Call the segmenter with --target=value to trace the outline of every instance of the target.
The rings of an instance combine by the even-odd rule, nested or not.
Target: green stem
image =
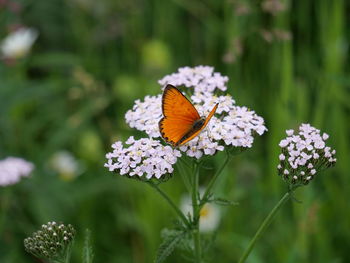
[[[193,171],[194,171],[193,175],[192,192],[192,198],[193,218],[193,224],[194,228],[193,230],[193,234],[195,253],[196,262],[199,263],[201,262],[201,249],[200,240],[199,223],[200,213],[199,198],[199,194],[198,190],[199,186],[199,165],[195,162]]]
[[[67,249],[65,256],[64,261],[63,263],[69,263],[70,262],[71,248],[71,244],[70,244]]]
[[[217,179],[223,170],[224,168],[227,164],[229,160],[229,154],[227,154],[224,162],[220,168],[217,171],[209,183],[204,194],[202,198],[203,201],[204,199],[204,202],[201,202],[200,205],[200,210],[206,202],[216,181],[217,181]]]
[[[149,185],[155,189],[168,203],[174,210],[178,215],[187,227],[188,225],[189,227],[190,223],[185,216],[181,211],[174,203],[165,192],[164,192],[159,188],[157,184],[156,184],[152,181],[146,181]]]
[[[0,235],[4,234],[2,233],[5,228],[7,216],[8,216],[10,207],[11,199],[11,191],[10,189],[5,187],[0,193]]]
[[[271,222],[277,212],[282,206],[292,195],[292,191],[290,191],[285,194],[271,211],[267,217],[265,219],[259,228],[243,254],[240,259],[238,263],[242,263],[245,262],[256,243],[258,239],[259,239],[266,229]]]
[[[185,160],[184,162],[182,157],[180,160],[180,162],[176,163],[178,169],[186,188],[190,195],[191,193],[191,189],[192,189],[190,180],[188,174],[189,174],[188,169],[188,165]]]

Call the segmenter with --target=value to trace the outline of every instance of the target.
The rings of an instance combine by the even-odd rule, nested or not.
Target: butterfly
[[[196,137],[206,126],[214,114],[218,106],[218,102],[212,109],[207,117],[201,117],[196,109],[190,101],[175,87],[169,84],[164,88],[162,99],[162,112],[164,117],[159,122],[159,127],[160,133],[165,142],[175,147],[182,145]]]

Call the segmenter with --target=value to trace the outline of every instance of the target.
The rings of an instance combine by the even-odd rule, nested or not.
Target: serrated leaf
[[[229,206],[237,205],[240,203],[233,201],[221,198],[215,198],[210,200],[209,201],[209,202],[214,203],[218,205]]]
[[[170,230],[166,230],[161,232],[164,237],[164,240],[160,246],[158,250],[157,255],[155,261],[155,263],[160,263],[164,261],[174,250],[181,240],[186,236],[186,232],[182,231]]]

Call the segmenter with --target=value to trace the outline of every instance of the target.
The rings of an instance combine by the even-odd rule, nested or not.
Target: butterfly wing
[[[181,141],[180,145],[182,145],[186,143],[196,137],[206,126],[216,111],[216,110],[218,106],[218,102],[213,108],[205,120],[202,126],[199,130],[196,131],[185,139]]]
[[[179,144],[178,143],[183,137],[192,127],[191,125],[184,125],[182,121],[178,122],[176,119],[172,119],[164,118],[160,120],[159,125],[160,132],[165,142],[170,144],[174,147],[175,147]]]
[[[164,117],[160,120],[159,125],[160,132],[165,141],[173,146],[177,146],[179,141],[191,130],[194,123],[195,122],[200,119],[200,117],[197,111],[190,101],[181,93],[178,89],[171,85],[167,85],[163,92],[162,103],[162,109]]]
[[[162,108],[163,114],[165,118],[174,118],[183,120],[192,123],[196,120],[201,119],[197,111],[190,101],[181,93],[178,89],[171,85],[167,85],[163,92],[162,103]]]

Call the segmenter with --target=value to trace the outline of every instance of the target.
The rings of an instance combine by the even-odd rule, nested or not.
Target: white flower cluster
[[[144,132],[151,137],[159,137],[160,135],[158,124],[159,121],[162,117],[162,108],[161,104],[162,98],[162,94],[157,96],[146,96],[144,101],[136,100],[132,110],[127,111],[125,115],[126,123],[128,123],[131,128],[136,128],[136,129]]]
[[[218,108],[222,113],[221,118],[213,117],[208,124],[208,133],[202,133],[196,138],[190,141],[186,144],[180,147],[180,150],[184,151],[188,156],[197,158],[198,159],[205,155],[212,155],[216,153],[216,151],[223,151],[225,146],[229,146],[249,148],[251,147],[256,134],[261,135],[267,130],[264,124],[264,120],[253,111],[249,111],[246,107],[230,106],[228,112],[220,109],[220,103]]]
[[[187,87],[194,87],[194,92],[200,92],[204,93],[208,92],[213,93],[217,89],[224,91],[227,89],[226,84],[228,80],[228,76],[222,76],[220,73],[214,72],[214,68],[209,66],[198,66],[193,68],[187,67],[178,68],[178,72],[166,76],[162,79],[157,82],[164,87],[168,84],[176,86],[181,86],[183,85]]]
[[[14,184],[18,182],[21,178],[22,177],[27,177],[31,172],[34,168],[33,164],[27,161],[20,158],[12,157],[8,157],[5,159],[0,161],[0,186],[5,186]]]
[[[279,175],[283,176],[285,180],[293,184],[307,184],[311,180],[312,180],[316,173],[323,169],[334,165],[336,161],[335,155],[336,151],[327,146],[325,142],[328,139],[329,135],[325,133],[321,135],[320,131],[309,124],[302,124],[299,128],[299,133],[295,135],[293,130],[286,130],[287,137],[281,141],[279,145],[282,149],[282,152],[279,157],[280,162],[278,166]]]
[[[216,96],[210,93],[205,94],[201,93],[195,93],[191,98],[197,110],[205,117],[217,102],[219,105],[216,113],[222,116],[218,117],[213,116],[209,123],[207,128],[208,132],[203,132],[198,136],[184,145],[180,147],[181,151],[186,152],[187,155],[198,159],[205,155],[212,155],[219,151],[224,151],[224,146],[245,147],[251,147],[256,134],[261,135],[267,130],[264,124],[264,120],[253,111],[251,111],[244,107],[235,106],[235,101],[230,95],[222,96]],[[160,137],[158,122],[162,118],[161,105],[161,95],[151,97],[146,96],[144,101],[137,100],[132,110],[127,111],[125,118],[130,127],[146,132],[151,137]]]
[[[105,165],[110,171],[114,171],[119,173],[122,175],[127,175],[131,177],[135,175],[139,177],[144,177],[147,179],[154,177],[158,179],[167,174],[170,174],[174,171],[173,166],[181,155],[179,151],[169,146],[162,145],[159,141],[148,138],[143,138],[136,141],[132,135],[125,143],[130,147],[123,147],[122,142],[118,141],[112,145],[113,152],[106,154],[107,162]]]
[[[215,114],[209,122],[207,126],[208,132],[203,132],[193,139],[180,147],[179,151],[168,146],[163,146],[160,141],[154,138],[161,138],[158,122],[163,117],[162,110],[162,95],[152,96],[146,96],[143,101],[136,100],[133,108],[126,113],[125,117],[126,121],[130,127],[144,132],[151,138],[136,140],[131,136],[125,144],[131,145],[125,149],[120,141],[112,145],[114,150],[106,155],[108,160],[105,165],[111,171],[116,171],[123,175],[144,177],[148,179],[153,177],[158,178],[173,172],[173,165],[181,155],[180,151],[185,152],[189,156],[199,159],[204,155],[213,155],[218,151],[223,151],[225,146],[242,147],[251,147],[254,140],[254,135],[261,135],[267,130],[264,124],[264,120],[254,112],[245,107],[240,107],[235,105],[235,100],[229,95],[224,95],[218,96],[214,93],[219,90],[225,91],[228,78],[217,73],[215,73],[213,68],[208,66],[199,66],[192,68],[186,67],[178,69],[178,72],[165,77],[158,82],[163,86],[170,84],[178,86],[194,87],[191,99],[199,114],[206,117],[216,104],[219,104]]]
[[[7,36],[2,42],[1,45],[1,50],[2,54],[5,58],[16,59],[24,57],[30,50],[33,44],[37,38],[38,37],[38,33],[35,29],[27,28],[20,28]]]

